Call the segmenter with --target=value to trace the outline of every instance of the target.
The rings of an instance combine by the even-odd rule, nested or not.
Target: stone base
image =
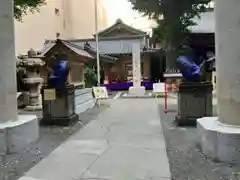
[[[135,98],[133,99],[138,98],[151,98],[155,97],[151,94],[153,93],[148,93],[141,95],[133,95],[126,93],[125,93],[120,97],[123,98],[127,98],[125,99],[130,98]]]
[[[89,101],[87,101],[85,102],[76,106],[75,105],[76,113],[77,115],[78,113],[78,115],[84,112],[89,109],[93,108],[95,106],[96,102],[97,101],[93,99]]]
[[[130,96],[144,96],[146,92],[145,87],[143,86],[139,86],[141,87],[130,87],[128,93]]]
[[[73,116],[65,117],[52,117],[42,118],[40,122],[41,125],[49,125],[64,126],[69,126],[74,124],[79,120],[79,116],[76,114],[71,115]]]
[[[196,122],[197,118],[189,118],[191,117],[185,118],[181,118],[180,115],[176,115],[175,117],[175,121],[178,126],[196,126]]]
[[[29,104],[29,100],[30,102],[29,97],[29,92],[18,92],[17,95],[17,104],[19,108],[24,107]]]
[[[197,120],[197,128],[199,139],[200,146],[204,154],[209,157],[219,161],[224,162],[235,164],[240,164],[240,127],[233,126],[229,126],[221,123],[218,121],[218,117],[204,117],[206,118],[201,118]]]
[[[92,93],[92,89],[90,88],[86,88],[84,89],[76,89],[75,92],[75,110],[76,114],[79,114],[84,112],[89,109],[94,107],[96,103],[96,101],[93,97]]]
[[[24,110],[33,112],[36,111],[41,111],[42,109],[42,105],[37,105],[39,106],[26,106],[24,109]]]
[[[0,156],[2,156],[13,153],[17,153],[27,146],[29,144],[35,141],[39,138],[39,128],[37,116],[33,115],[19,115],[17,121],[11,121],[3,123],[0,124]]]

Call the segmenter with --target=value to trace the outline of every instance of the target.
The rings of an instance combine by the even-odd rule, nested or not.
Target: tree
[[[17,20],[21,21],[23,15],[27,14],[27,12],[31,12],[38,11],[40,6],[44,5],[45,4],[45,0],[14,0],[14,15]]]
[[[207,6],[211,0],[128,0],[131,2],[133,9],[138,11],[142,13],[152,19],[156,21],[158,25],[154,30],[157,37],[161,41],[166,53],[166,57],[167,71],[175,71],[177,67],[176,62],[178,51],[185,39],[188,32],[188,27],[196,24],[192,21],[193,17],[198,16],[207,9]]]

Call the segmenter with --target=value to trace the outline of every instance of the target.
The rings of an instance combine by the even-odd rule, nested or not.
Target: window
[[[59,16],[60,14],[60,10],[57,8],[55,8],[55,15]]]
[[[60,33],[58,31],[56,34],[56,35],[57,40],[60,36]]]
[[[127,65],[126,63],[124,69],[125,67],[125,75],[128,76],[132,76],[133,75],[132,64],[131,63],[127,63]]]

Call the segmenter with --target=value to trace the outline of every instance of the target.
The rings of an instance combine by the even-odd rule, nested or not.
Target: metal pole
[[[97,60],[97,76],[98,86],[100,86],[100,65],[99,50],[99,44],[98,29],[98,7],[97,0],[94,0],[95,8],[95,32],[96,46],[96,50],[97,56],[96,54],[97,58],[96,56]]]

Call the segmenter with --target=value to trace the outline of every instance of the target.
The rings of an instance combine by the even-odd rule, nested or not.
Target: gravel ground
[[[172,175],[173,180],[240,180],[240,167],[238,167],[223,163],[215,162],[211,159],[205,157],[200,151],[197,145],[197,139],[196,128],[192,127],[190,128],[176,127],[174,124],[174,119],[175,113],[163,114],[163,106],[161,103],[160,108],[160,113],[164,136],[165,136],[166,142],[167,151],[170,163],[170,167]],[[170,105],[172,106],[169,108],[176,109],[176,105]]]
[[[23,150],[18,154],[13,154],[6,156],[0,160],[0,180],[17,180],[25,172],[32,167],[56,148],[68,138],[76,132],[85,125],[89,123],[90,121],[95,119],[97,115],[105,110],[105,109],[110,106],[106,103],[101,105],[101,107],[95,107],[85,112],[80,115],[80,120],[84,123],[77,123],[76,125],[69,127],[40,127],[40,138],[37,142],[30,145],[30,146]]]

